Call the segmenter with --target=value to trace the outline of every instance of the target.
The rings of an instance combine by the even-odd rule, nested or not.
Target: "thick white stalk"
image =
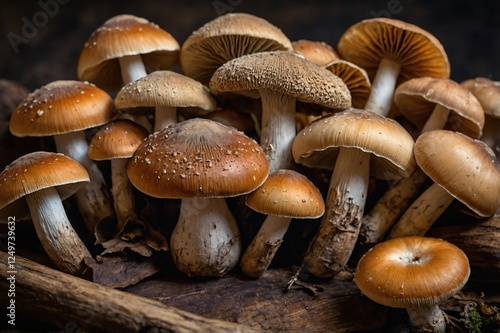
[[[325,204],[325,212],[318,230],[305,255],[303,265],[305,270],[318,277],[328,278],[334,276],[345,267],[354,249],[358,236],[365,205],[369,180],[370,162],[370,154],[354,148],[341,148],[339,152],[334,170],[332,174]]]
[[[261,132],[260,139],[260,144],[264,151],[270,163],[270,173],[283,169],[293,169],[293,159],[291,149],[293,141],[296,135],[296,122],[295,117],[296,103],[296,99],[291,96],[277,93],[273,91],[263,89],[259,90],[262,104]]]
[[[160,131],[167,127],[167,126],[176,124],[177,122],[177,107],[157,106],[155,109],[154,132]]]
[[[90,178],[90,183],[78,191],[75,195],[75,199],[83,218],[85,224],[88,230],[93,234],[96,224],[104,219],[114,215],[113,205],[107,185],[101,172],[96,163],[88,157],[88,144],[85,138],[83,131],[78,131],[65,134],[55,135],[54,139],[57,151],[72,158],[81,164],[88,171]]]
[[[53,188],[48,188],[36,192],[26,196],[27,201],[35,229],[39,239],[48,256],[56,265],[60,269],[65,272],[75,275],[80,275],[86,267],[83,261],[85,257],[92,258],[91,254],[81,240],[69,221],[66,214],[58,192]]]
[[[449,109],[437,103],[430,116],[427,120],[423,128],[422,129],[420,134],[430,131],[435,130],[439,130],[444,128],[448,119],[448,114],[449,116],[450,111]]]
[[[390,110],[397,81],[400,72],[401,66],[400,64],[390,59],[383,58],[380,63],[375,77],[372,83],[369,97],[365,105],[365,109],[383,116],[388,116]]]
[[[141,57],[140,55],[131,55],[127,56],[119,57],[118,59],[120,66],[123,85],[137,80],[147,75],[147,72]]]
[[[445,333],[446,331],[446,324],[444,315],[442,311],[437,304],[426,306],[412,307],[406,309],[412,324],[412,332],[422,332]]]
[[[190,276],[205,276],[220,277],[226,274],[237,265],[241,252],[241,239],[239,230],[235,220],[223,198],[208,199],[200,198],[183,198],[181,202],[179,219],[172,233],[170,241],[170,250],[174,263],[179,270]]]
[[[240,263],[240,267],[245,275],[256,278],[262,275],[267,270],[282,242],[292,220],[290,217],[281,217],[273,215],[268,215],[261,226],[258,232],[243,254]]]
[[[117,221],[117,230],[121,230],[125,225],[125,224],[128,219],[137,215],[135,209],[135,201],[133,193],[133,187],[127,175],[127,167],[128,159],[124,158],[111,159],[111,172],[112,182],[111,193],[113,197],[114,209],[116,213]]]

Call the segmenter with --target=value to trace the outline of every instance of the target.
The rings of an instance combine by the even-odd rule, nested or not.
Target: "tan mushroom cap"
[[[329,62],[324,67],[343,80],[350,92],[352,101],[352,107],[357,108],[363,108],[365,105],[370,93],[371,83],[366,71],[360,67],[350,62],[340,59]]]
[[[15,216],[20,219],[24,219],[29,218],[30,214],[29,208],[26,200],[21,199],[27,195],[43,189],[54,187],[59,194],[62,200],[66,199],[90,182],[89,174],[81,164],[66,156],[58,153],[38,151],[21,156],[6,167],[0,174],[0,216],[4,217],[9,216]]]
[[[461,85],[468,89],[479,101],[483,108],[484,112],[492,117],[496,118],[500,118],[500,81],[494,81],[490,79],[483,77],[476,77],[478,78],[469,79],[462,82],[461,81]]]
[[[14,111],[10,120],[10,130],[12,134],[19,137],[30,136],[48,136],[78,131],[98,126],[109,122],[116,114],[111,97],[103,90],[90,83],[86,82],[67,80],[59,80],[50,83],[29,94],[18,106]]]
[[[184,75],[171,71],[165,70],[153,72],[144,77],[129,83],[122,88],[115,97],[115,107],[119,110],[123,110],[129,108],[151,108],[161,106],[185,108],[184,112],[189,113],[191,107],[191,113],[205,114],[216,109],[216,100],[207,87],[196,81]]]
[[[150,135],[138,149],[130,161],[128,167],[128,176],[133,185],[146,194],[157,198],[187,198],[191,197],[218,198],[235,196],[249,193],[262,184],[269,174],[269,163],[261,147],[256,142],[235,129],[207,119],[196,118],[183,121]]]
[[[458,131],[467,135],[473,138],[480,138],[485,119],[483,110],[479,102],[472,93],[453,80],[442,78],[421,77],[409,80],[401,84],[395,91],[394,98],[394,102],[401,114],[411,121],[418,128],[422,128],[433,111],[435,106],[438,104],[451,111],[448,117],[446,129]]]
[[[374,301],[383,305],[398,308],[428,306],[442,302],[458,292],[468,280],[470,273],[469,261],[464,252],[456,246],[440,239],[416,236],[396,238],[379,243],[369,250],[359,261],[356,269],[354,281],[363,294]]]
[[[147,70],[151,71],[171,68],[179,62],[179,55],[180,45],[172,35],[155,24],[145,19],[131,15],[124,14],[110,18],[100,27],[92,33],[82,50],[78,62],[77,72],[79,80],[86,80],[94,83],[104,89],[116,89],[122,86],[122,81],[119,63],[117,59],[124,56],[140,55]]]
[[[246,196],[246,205],[256,211],[268,215],[291,218],[311,219],[321,217],[324,213],[325,207],[323,198],[317,187],[305,176],[295,171],[286,169],[282,169],[270,174],[266,181],[258,188]]]
[[[500,206],[500,165],[492,150],[484,143],[457,132],[442,130],[436,130],[424,133],[417,138],[414,147],[415,158],[418,165],[434,182],[442,187],[451,195],[463,203],[480,216],[492,216]]]
[[[334,50],[332,46],[322,41],[315,41],[304,39],[293,41],[292,44],[293,50],[313,62],[321,66],[325,66],[329,62],[340,59],[340,57],[336,51]]]
[[[226,63],[215,72],[210,83],[210,89],[214,94],[233,93],[256,99],[259,98],[259,89],[267,89],[294,97],[305,105],[310,104],[317,105],[337,111],[350,107],[351,97],[346,85],[340,78],[324,68],[292,52],[280,51],[264,52],[247,55],[234,59]]]
[[[135,152],[149,134],[149,132],[142,126],[130,120],[124,119],[120,119],[111,122],[105,125],[96,132],[89,143],[88,154],[89,157],[94,160],[108,160],[118,158],[131,158]]]
[[[365,110],[352,108],[348,110],[320,118],[307,126],[298,133],[293,143],[292,152],[295,162],[311,168],[326,169],[333,169],[340,147],[355,148],[371,154],[370,163],[370,171],[373,176],[380,179],[397,179],[408,176],[415,167],[413,152],[414,141],[410,134],[400,125],[396,121]]]
[[[232,59],[248,54],[260,52],[277,50],[292,51],[292,46],[290,41],[282,31],[264,19],[245,13],[230,13],[219,17],[207,23],[192,33],[185,41],[182,46],[180,57],[181,66],[184,74],[208,86],[211,77],[217,68]]]
[[[381,59],[388,58],[402,65],[398,80],[397,85],[412,78],[427,76],[448,78],[450,74],[450,64],[446,53],[441,43],[430,33],[415,25],[391,18],[373,18],[364,20],[348,28],[341,37],[337,46],[337,50],[343,59],[356,64],[367,71],[371,81],[373,81]]]

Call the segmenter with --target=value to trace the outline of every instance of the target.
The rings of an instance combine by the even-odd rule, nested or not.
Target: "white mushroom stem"
[[[177,123],[177,107],[157,106],[155,109],[154,132],[160,131],[169,126]]]
[[[421,134],[432,130],[436,130],[443,129],[445,126],[449,116],[450,110],[443,106],[439,104],[436,104],[430,116],[427,120],[424,126],[421,131]]]
[[[264,221],[261,227],[243,254],[240,262],[240,266],[244,274],[250,277],[256,278],[261,276],[268,268],[281,244],[292,220],[292,218],[286,217],[281,217],[273,215],[268,215]]]
[[[260,145],[263,149],[270,163],[270,173],[283,169],[293,169],[293,160],[291,147],[296,134],[296,122],[295,117],[296,103],[296,99],[291,96],[264,89],[259,90],[262,106]]]
[[[428,306],[423,306],[406,308],[408,314],[410,318],[412,326],[412,332],[427,332],[442,333],[446,332],[446,324],[443,312],[442,311],[437,304],[435,304]]]
[[[400,72],[401,66],[400,64],[392,60],[384,58],[380,63],[376,74],[371,86],[370,94],[365,105],[365,109],[383,116],[388,116],[390,110],[397,81]]]
[[[111,177],[112,182],[111,193],[113,197],[114,208],[117,216],[117,230],[121,230],[125,225],[128,219],[136,216],[135,201],[133,191],[133,187],[127,175],[127,167],[128,159],[124,158],[111,159]]]
[[[325,212],[318,230],[305,255],[303,263],[304,269],[317,277],[328,278],[333,276],[343,269],[351,255],[358,237],[366,199],[369,180],[369,172],[370,154],[354,148],[341,148],[339,152],[334,170],[332,174],[325,204]]]
[[[50,259],[63,271],[75,275],[80,275],[86,267],[83,261],[85,257],[91,258],[91,254],[81,240],[69,221],[66,214],[58,192],[53,188],[48,188],[33,193],[26,196],[27,201],[35,229],[42,245]]]
[[[85,224],[88,230],[93,234],[96,224],[104,219],[114,215],[112,202],[107,185],[101,172],[96,163],[88,157],[88,144],[84,135],[83,131],[78,131],[65,134],[55,135],[54,139],[57,151],[72,158],[81,164],[88,171],[90,178],[90,183],[75,193],[75,199],[83,218]]]
[[[147,75],[147,72],[141,57],[140,55],[128,55],[130,56],[119,57],[118,60],[120,65],[122,80],[124,85],[130,82],[135,81]]]
[[[210,199],[200,198],[183,198],[181,202],[179,219],[172,233],[170,241],[170,249],[174,264],[181,271],[189,276],[204,276],[219,277],[223,276],[237,265],[241,252],[241,242],[240,233],[235,220],[223,198],[214,198]]]
[[[410,207],[406,211],[400,219],[392,228],[387,238],[389,239],[398,237],[409,236],[424,236],[433,224],[453,201],[454,197],[449,194],[444,188],[435,183],[434,183],[416,199]]]

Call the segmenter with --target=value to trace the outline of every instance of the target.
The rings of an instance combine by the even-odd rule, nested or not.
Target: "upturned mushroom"
[[[88,157],[88,145],[85,135],[84,130],[102,125],[110,121],[116,114],[111,97],[103,90],[90,83],[70,80],[58,80],[45,85],[29,94],[18,106],[12,114],[9,126],[12,134],[19,137],[34,136],[53,136],[57,152],[63,153],[83,165],[90,175],[90,183],[75,194],[76,201],[88,230],[93,234],[95,225],[100,221],[114,215],[113,205],[107,185],[101,172],[96,163]]]
[[[240,233],[234,217],[228,207],[225,198],[247,194],[253,191],[265,181],[269,173],[269,164],[261,147],[254,141],[235,129],[210,120],[194,118],[167,127],[161,131],[151,134],[137,150],[128,165],[128,175],[132,184],[147,195],[158,198],[181,198],[180,216],[170,238],[170,249],[173,260],[178,269],[189,276],[208,276],[219,277],[224,275],[237,265],[241,252],[241,244]]]
[[[3,221],[8,216],[21,220],[31,218],[37,235],[48,256],[60,270],[75,275],[81,275],[86,267],[83,259],[93,257],[74,229],[66,214],[62,201],[70,196],[89,183],[89,175],[83,166],[72,159],[62,154],[40,151],[21,156],[5,168],[0,174],[0,215]]]
[[[443,311],[439,308],[439,304],[459,292],[467,282],[470,274],[470,270],[468,258],[462,250],[456,246],[440,239],[414,236],[416,237],[403,237],[381,242],[369,250],[359,261],[355,273],[354,281],[363,294],[375,302],[386,306],[406,309],[412,325],[412,332],[429,332],[442,333],[446,332],[446,323]]]

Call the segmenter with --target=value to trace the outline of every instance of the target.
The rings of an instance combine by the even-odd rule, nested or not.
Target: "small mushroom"
[[[321,41],[315,41],[304,39],[300,39],[302,40],[293,41],[292,45],[294,52],[298,53],[313,62],[321,66],[324,66],[329,63],[335,60],[339,60],[340,58],[337,52],[333,48],[333,47],[326,43]]]
[[[15,160],[0,173],[0,217],[15,216],[18,220],[26,219],[31,217],[38,237],[49,258],[63,271],[75,275],[81,275],[85,269],[84,258],[91,258],[91,255],[69,221],[63,206],[62,201],[70,196],[89,183],[89,175],[83,166],[69,157],[60,154],[40,151],[27,154]]]
[[[366,71],[353,63],[340,59],[329,62],[324,67],[340,78],[346,85],[351,95],[351,105],[355,108],[363,108],[367,101],[371,90],[371,83]]]
[[[355,273],[354,281],[363,294],[375,302],[386,306],[398,308],[405,308],[411,320],[413,332],[429,332],[444,333],[446,329],[446,321],[443,313],[438,304],[459,292],[468,280],[470,273],[469,261],[464,252],[456,246],[443,240],[434,238],[413,236],[397,238],[379,243],[372,248],[359,260]]]

